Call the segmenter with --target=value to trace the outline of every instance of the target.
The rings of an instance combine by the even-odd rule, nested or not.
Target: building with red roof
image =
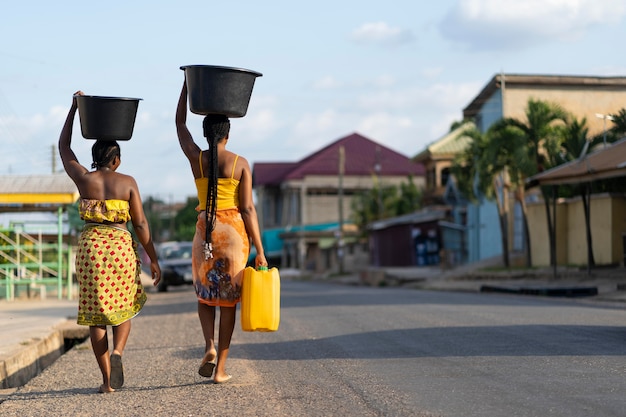
[[[347,235],[356,236],[356,231],[350,233],[351,197],[363,191],[373,189],[378,183],[382,186],[399,185],[412,177],[418,188],[423,188],[425,181],[425,170],[422,164],[414,162],[408,157],[357,133],[353,133],[337,140],[296,162],[256,162],[253,167],[253,186],[257,199],[257,210],[264,240],[264,248],[268,257],[281,258],[282,267],[295,267],[317,271],[332,271],[333,255],[343,244],[348,243]]]

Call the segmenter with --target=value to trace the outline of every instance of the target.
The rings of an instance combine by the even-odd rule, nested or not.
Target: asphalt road
[[[557,299],[505,295],[422,291],[397,288],[354,287],[333,284],[282,281],[281,325],[277,333],[246,333],[236,326],[229,364],[232,381],[218,386],[196,373],[203,350],[203,343],[191,287],[173,288],[168,293],[151,293],[145,309],[134,321],[125,355],[126,385],[113,394],[96,394],[101,377],[88,342],[72,350],[0,405],[0,416],[204,416],[208,415],[239,416],[622,416],[626,415],[626,309],[618,307]]]

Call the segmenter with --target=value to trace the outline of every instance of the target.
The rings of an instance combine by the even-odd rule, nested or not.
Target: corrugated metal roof
[[[622,176],[626,176],[626,138],[623,139],[595,152],[588,154],[582,158],[563,164],[535,175],[527,180],[527,187],[543,185],[570,184],[588,182],[602,179]]]
[[[254,185],[276,185],[286,180],[301,179],[310,175],[327,175],[334,176],[338,175],[339,148],[343,146],[345,156],[344,175],[362,176],[375,174],[375,166],[379,165],[381,176],[389,176],[410,175],[419,176],[424,175],[424,168],[422,164],[415,163],[408,157],[375,142],[359,134],[355,133],[341,138],[316,152],[295,163],[254,163]]]
[[[436,207],[434,208],[426,208],[416,212],[391,218],[375,221],[368,225],[368,230],[378,230],[385,229],[392,226],[408,224],[416,224],[435,221],[445,219],[447,216],[447,208],[440,208]]]
[[[471,138],[460,134],[470,128],[476,125],[472,122],[466,122],[455,129],[449,132],[437,140],[428,145],[425,149],[413,158],[413,160],[419,162],[427,160],[437,156],[444,156],[451,157],[464,151],[471,142]]]
[[[64,172],[59,174],[41,175],[6,175],[0,176],[0,204],[68,204],[76,201],[79,196],[77,188],[73,181]]]

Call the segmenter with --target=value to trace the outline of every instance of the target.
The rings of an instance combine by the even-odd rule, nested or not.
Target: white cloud
[[[308,112],[298,120],[288,142],[283,145],[290,150],[290,154],[298,156],[289,160],[301,158],[343,136],[356,132],[406,155],[411,156],[421,151],[422,147],[448,132],[451,122],[462,119],[462,108],[467,105],[482,85],[475,83],[456,84],[452,83],[441,83],[423,87],[371,90],[355,97],[349,103],[345,103],[340,107],[323,109],[318,112]]]
[[[25,174],[30,173],[45,174],[51,172],[53,157],[61,128],[67,114],[67,110],[60,107],[53,107],[46,113],[37,113],[24,117],[12,114],[0,116],[0,146],[2,150],[3,165],[0,170],[0,174]],[[76,125],[75,129],[80,136],[80,126]]]
[[[414,41],[414,36],[410,30],[390,26],[385,22],[376,22],[372,23],[366,23],[353,31],[349,37],[356,43],[368,44],[391,45],[398,45],[408,43]]]
[[[372,80],[372,85],[378,88],[388,88],[394,86],[396,82],[396,80],[393,76],[389,75],[382,75]]]
[[[377,111],[384,109],[391,111],[411,111],[411,109],[418,109],[429,112],[437,112],[452,108],[459,108],[459,119],[461,116],[461,110],[471,99],[482,86],[477,83],[464,83],[460,84],[450,83],[435,83],[424,87],[415,87],[406,89],[392,90],[385,90],[375,93],[371,93],[361,95],[355,105],[358,109],[363,110]]]
[[[277,130],[281,128],[282,123],[277,116],[275,109],[265,108],[259,108],[241,120],[241,124],[234,125],[238,122],[231,121],[231,130],[234,136],[235,142],[232,146],[236,146],[238,138],[245,138],[246,144],[255,144],[260,143],[272,138]]]
[[[495,49],[517,47],[525,47],[542,42],[555,40],[568,41],[579,38],[590,28],[596,25],[620,23],[626,13],[626,4],[619,0],[526,0],[522,2],[511,1],[504,4],[499,0],[460,0],[454,8],[449,12],[440,25],[441,31],[445,38],[467,44],[473,49]]]
[[[421,75],[429,79],[435,78],[442,74],[444,70],[442,67],[429,67],[431,68],[426,68],[420,71]]]
[[[332,76],[326,76],[320,79],[319,79],[313,83],[313,88],[317,90],[330,90],[340,88],[343,84],[334,77]]]

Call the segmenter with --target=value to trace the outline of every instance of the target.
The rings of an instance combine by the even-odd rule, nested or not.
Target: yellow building
[[[591,235],[594,263],[600,265],[618,265],[624,262],[626,230],[626,195],[601,193],[602,194],[591,194],[589,201],[589,219],[588,223]],[[626,138],[598,150],[585,155],[577,160],[572,161],[535,175],[529,182],[532,186],[557,186],[567,184],[582,184],[609,178],[626,176]],[[551,217],[555,218],[555,252],[558,265],[588,265],[587,223],[582,196],[569,199],[558,199],[551,209]],[[545,206],[541,204],[529,204],[528,208],[533,264],[539,266],[549,265],[550,248]]]
[[[514,118],[525,123],[528,100],[539,100],[557,104],[578,119],[586,119],[590,136],[595,136],[612,127],[611,121],[606,117],[626,107],[626,77],[611,77],[544,75],[496,74],[463,110],[464,119],[473,121],[480,132],[486,132],[492,124],[503,118]],[[493,218],[495,211],[490,201],[480,204],[470,204],[467,208],[467,226],[468,262],[474,262],[502,254],[499,225]],[[542,229],[548,230],[542,202],[538,207],[529,206],[529,227],[537,233],[531,232],[531,252],[533,265],[539,266],[548,265],[544,257],[550,254],[547,238],[538,231]],[[510,198],[509,247],[512,252],[522,253],[528,250],[524,245],[521,212]],[[604,263],[604,254],[622,252],[615,248],[615,238],[601,233],[601,228],[594,232],[594,250],[597,254],[596,264]],[[584,218],[574,215],[575,203],[571,202],[571,211],[567,216],[557,214],[557,233],[563,233],[564,228],[576,227],[574,223],[578,221],[584,225]],[[561,254],[557,258],[558,264],[587,264],[587,256],[580,257],[576,249],[566,257]],[[626,212],[615,214],[611,210],[622,210],[622,205],[610,203],[604,215],[608,216],[608,210],[615,216],[626,216]],[[558,236],[557,242],[570,242],[577,232],[571,231],[572,235]],[[577,219],[568,225],[561,223],[565,216]],[[604,247],[595,249],[602,239],[609,239]],[[612,233],[620,233],[615,231],[618,225],[611,224]],[[557,243],[557,250],[561,251],[564,245]],[[617,255],[611,255],[611,264]],[[539,194],[535,198],[542,199]]]

